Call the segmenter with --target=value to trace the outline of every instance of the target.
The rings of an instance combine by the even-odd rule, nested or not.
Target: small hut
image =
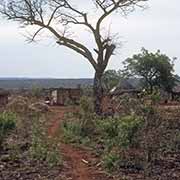
[[[8,99],[9,93],[7,91],[1,90],[0,91],[0,107],[2,107],[8,104]]]
[[[54,105],[66,105],[67,102],[71,102],[73,104],[78,104],[81,96],[82,94],[82,92],[80,88],[57,88],[55,89],[51,89],[51,104]]]

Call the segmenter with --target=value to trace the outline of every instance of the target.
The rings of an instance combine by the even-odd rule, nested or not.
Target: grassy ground
[[[102,118],[94,116],[85,105],[85,110],[81,106],[79,113],[68,114],[63,123],[62,129],[64,134],[63,139],[65,143],[70,143],[77,147],[80,147],[96,154],[99,160],[99,165],[114,177],[114,179],[156,179],[168,180],[180,178],[180,135],[179,122],[180,108],[163,106],[148,106],[136,104],[136,109],[132,109],[126,112],[127,113],[113,118]]]
[[[55,107],[48,109],[41,108],[36,111],[28,109],[29,105],[25,106],[23,105],[24,109],[16,106],[10,110],[17,111],[16,115],[11,116],[2,115],[0,119],[6,119],[2,122],[7,122],[8,126],[0,125],[4,128],[9,129],[2,139],[2,145],[0,151],[0,179],[5,180],[20,179],[25,180],[29,179],[46,180],[44,179],[53,180],[94,180],[92,179],[101,180],[124,180],[142,180],[146,179],[153,180],[180,180],[180,123],[179,119],[180,115],[180,108],[177,106],[158,106],[156,105],[152,107],[146,106],[136,103],[136,106],[126,104],[126,112],[113,118],[106,118],[98,117],[93,113],[93,109],[88,101],[84,100],[79,107]],[[15,127],[10,121],[15,122]],[[24,99],[22,103],[26,103]]]

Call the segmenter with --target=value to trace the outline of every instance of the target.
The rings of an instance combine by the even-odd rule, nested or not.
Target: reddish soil
[[[109,177],[102,171],[97,167],[98,162],[97,158],[91,153],[86,150],[81,149],[73,146],[69,144],[65,144],[61,143],[61,148],[60,150],[64,158],[66,174],[68,174],[68,179],[75,180],[108,180],[113,179]],[[49,135],[53,137],[54,136],[56,135],[57,130],[59,130],[60,125],[66,112],[71,112],[75,110],[71,108],[60,107],[51,108],[53,113],[54,111],[55,119],[49,129]]]

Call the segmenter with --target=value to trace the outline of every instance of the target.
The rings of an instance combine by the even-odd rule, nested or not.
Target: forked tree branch
[[[101,32],[101,28],[103,21],[115,11],[120,11],[124,13],[131,11],[137,6],[141,7],[141,3],[147,0],[90,0],[95,3],[96,7],[101,10],[101,15],[97,18],[97,22],[94,28],[90,22],[89,13],[85,12],[74,7],[74,6],[70,0],[49,0],[51,1],[43,0],[3,0],[0,3],[0,13],[6,16],[10,20],[18,21],[25,26],[30,25],[35,25],[40,27],[34,34],[32,37],[32,41],[39,34],[41,30],[46,29],[53,34],[56,38],[59,45],[65,46],[71,49],[85,57],[92,65],[96,71],[101,67],[103,71],[108,63],[110,58],[113,54],[116,47],[112,42],[112,38],[108,37],[104,40]],[[97,60],[93,56],[93,52],[87,47],[84,44],[72,39],[64,34],[59,33],[56,28],[55,24],[59,24],[64,27],[71,25],[80,25],[88,28],[93,35],[97,48],[98,49],[94,48],[97,55]]]

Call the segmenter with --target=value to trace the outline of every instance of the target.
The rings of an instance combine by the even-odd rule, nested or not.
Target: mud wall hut
[[[78,104],[82,94],[82,90],[79,88],[57,88],[55,89],[51,89],[51,94],[50,92],[51,100],[51,104],[54,105],[66,105],[67,102],[71,102],[73,104]]]

